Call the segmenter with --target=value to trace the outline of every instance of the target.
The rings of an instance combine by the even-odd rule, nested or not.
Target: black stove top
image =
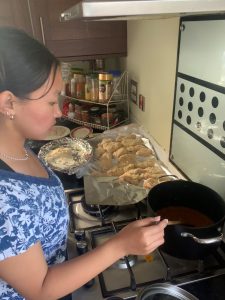
[[[179,286],[194,295],[201,300],[220,300],[225,299],[225,246],[223,242],[220,247],[216,252],[211,254],[203,260],[187,260],[176,258],[165,253],[159,249],[150,255],[145,257],[141,256],[136,257],[132,266],[132,272],[133,272],[137,289],[142,289],[157,283],[168,283]],[[120,295],[130,290],[131,294],[129,298],[123,298],[126,299],[135,299],[136,295],[132,297],[133,291],[132,291],[130,274],[126,268],[118,268],[117,263],[103,272],[99,276],[99,281],[101,288],[103,298],[111,297],[116,295]],[[109,238],[114,234],[113,229],[109,226],[101,229],[92,231],[91,236],[92,248],[94,248]],[[165,299],[163,298],[145,298],[148,299]]]
[[[79,289],[76,295],[80,300],[103,299],[110,299],[113,297],[121,297],[121,299],[136,299],[140,291],[155,284],[167,283],[181,288],[194,295],[200,300],[212,300],[216,299],[220,300],[225,299],[225,244],[222,242],[220,247],[214,252],[203,260],[186,260],[174,257],[165,253],[162,249],[158,249],[148,256],[140,256],[128,258],[131,264],[131,268],[135,281],[135,285],[132,278],[124,261],[119,261],[97,276],[92,287]],[[85,240],[88,245],[88,251],[96,247],[115,234],[113,224],[115,224],[118,230],[133,220],[146,216],[146,207],[145,202],[141,202],[139,212],[137,207],[134,205],[123,207],[119,207],[118,210],[107,219],[103,221],[99,220],[99,216],[96,217],[85,212],[81,204],[84,192],[77,191],[69,197],[70,209],[70,216],[73,221],[72,231],[82,229],[85,233]],[[166,299],[164,298],[145,298],[148,299]],[[182,298],[173,298],[176,299],[184,299]],[[77,239],[74,239],[75,244]]]

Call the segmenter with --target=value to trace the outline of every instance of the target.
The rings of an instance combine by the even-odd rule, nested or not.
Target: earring
[[[7,117],[11,118],[9,119],[12,120],[15,118],[15,115],[9,113],[9,111],[6,112]]]

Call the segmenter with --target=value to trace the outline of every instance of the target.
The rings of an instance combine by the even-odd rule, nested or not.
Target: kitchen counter
[[[180,287],[183,288],[200,299],[201,300],[224,300],[225,298],[225,274],[221,275],[217,276],[219,277],[210,278],[199,282],[189,284],[185,284],[185,285]]]

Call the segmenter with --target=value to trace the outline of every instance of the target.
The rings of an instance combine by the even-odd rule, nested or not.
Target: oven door
[[[171,284],[161,283],[158,284],[152,284],[152,285],[148,287],[143,289],[138,295],[137,300],[200,300],[185,290],[181,288]]]

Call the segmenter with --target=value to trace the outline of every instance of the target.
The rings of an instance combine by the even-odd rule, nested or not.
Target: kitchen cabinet
[[[24,30],[28,33],[32,35],[32,26],[29,14],[29,12],[27,0],[0,0],[0,26],[11,26]]]
[[[34,37],[41,41],[58,57],[68,61],[73,60],[90,59],[95,57],[120,56],[125,56],[127,53],[127,36],[126,21],[121,21],[115,22],[111,21],[103,22],[88,22],[79,20],[75,20],[66,22],[60,22],[60,13],[64,11],[76,3],[77,0],[28,0],[34,32]]]
[[[225,74],[224,63],[225,43],[224,39],[225,25],[225,20],[224,16],[218,16],[214,18],[210,17],[194,17],[185,19],[181,19],[180,30],[180,40],[176,84],[176,93],[174,101],[174,109],[170,158],[173,163],[190,179],[208,186],[215,190],[225,199],[224,181],[225,179],[225,120],[224,116],[225,106],[225,93],[224,82]]]

